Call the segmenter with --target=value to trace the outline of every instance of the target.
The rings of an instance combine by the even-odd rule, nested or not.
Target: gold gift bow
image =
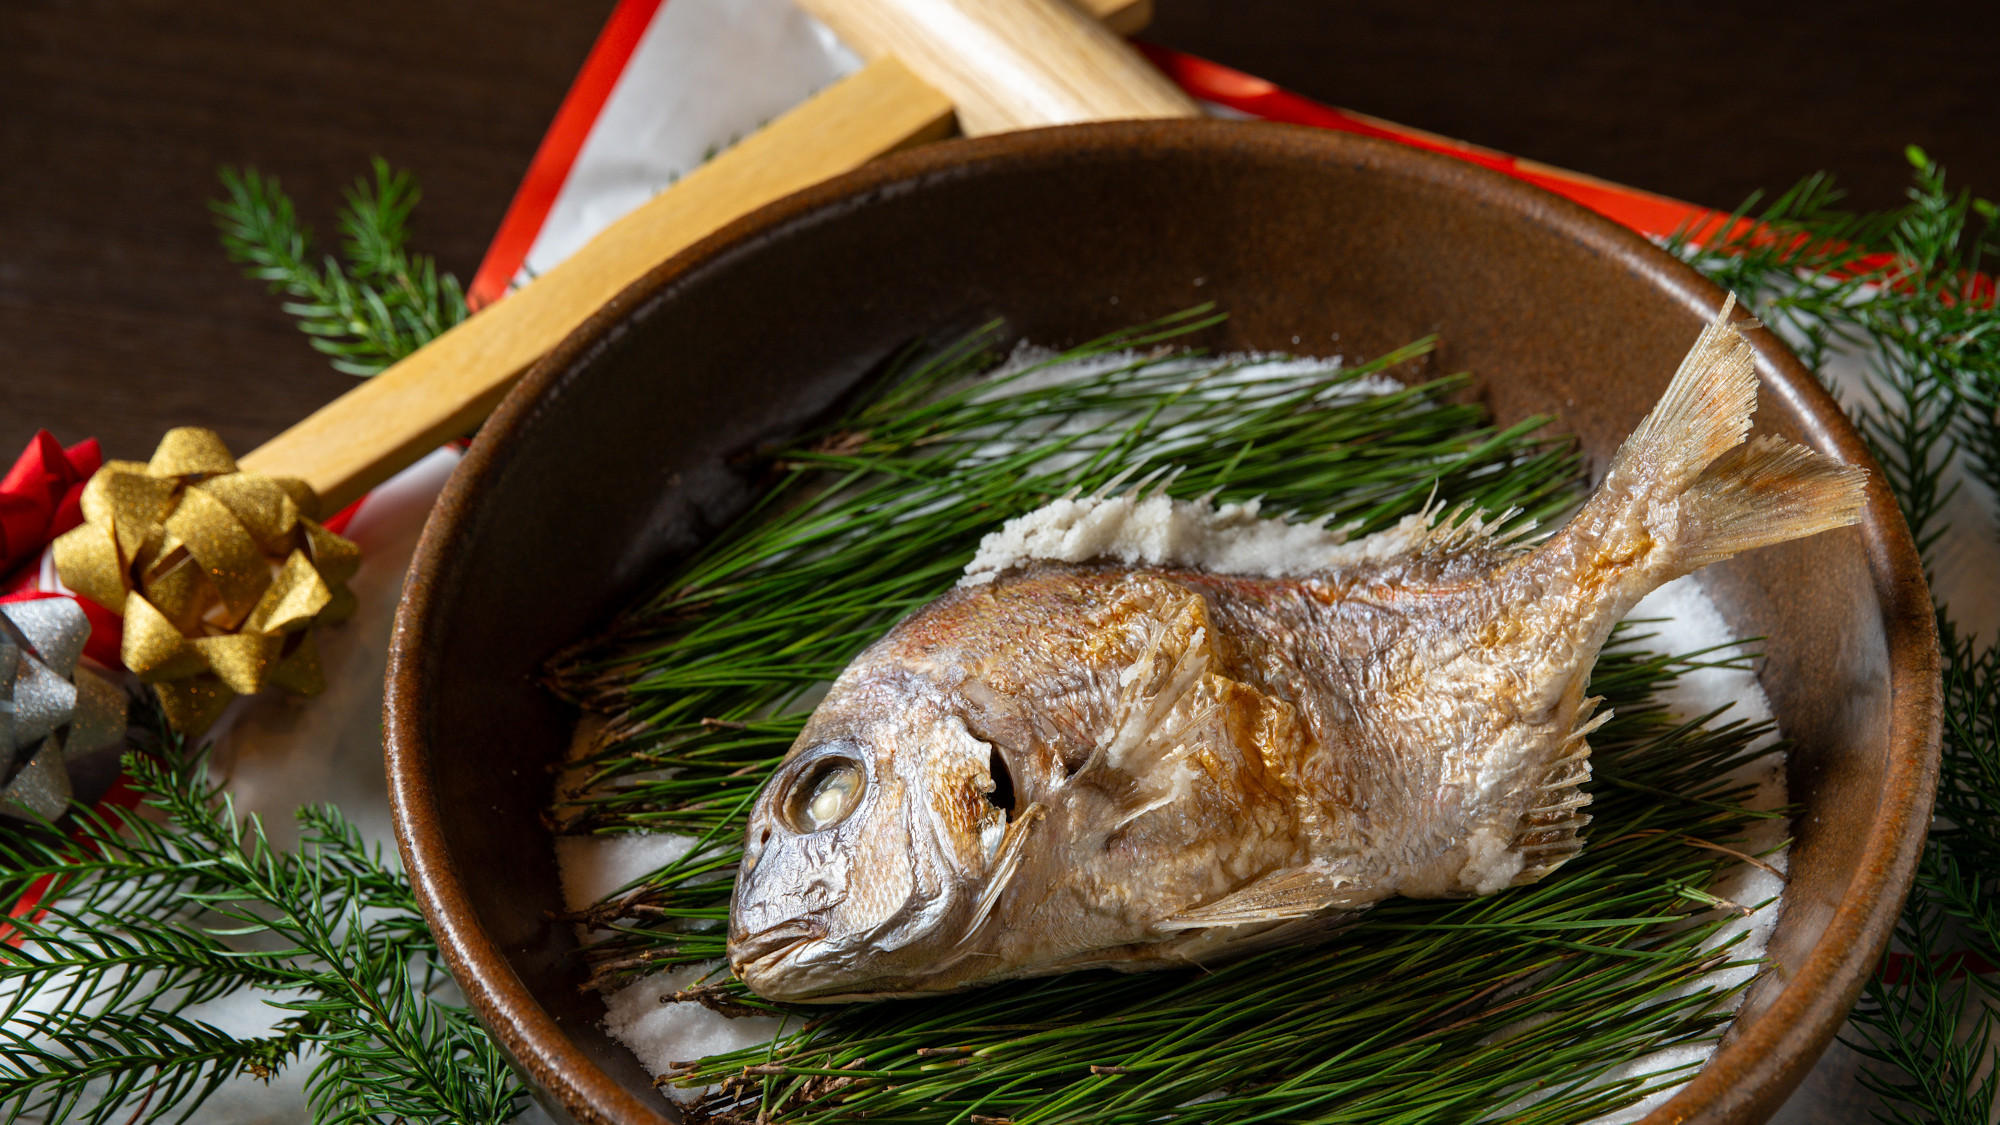
[[[174,729],[193,735],[206,731],[232,697],[273,686],[311,696],[325,687],[311,628],[352,614],[355,599],[345,585],[359,565],[359,547],[315,522],[319,500],[303,481],[242,471],[215,432],[188,426],[167,432],[149,463],[109,461],[87,483],[79,501],[85,522],[54,542],[54,564],[65,586],[124,617],[121,659],[140,679],[152,685]]]

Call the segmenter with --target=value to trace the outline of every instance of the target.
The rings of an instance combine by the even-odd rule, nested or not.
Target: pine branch
[[[334,1034],[364,1045],[327,1053],[313,1091],[321,1114],[424,1113],[440,1104],[492,1109],[511,1080],[462,1010],[426,1002],[436,955],[399,878],[361,848],[332,812],[306,814],[308,840],[297,857],[276,860],[254,825],[240,826],[221,804],[228,822],[192,835],[242,863],[228,879],[172,847],[188,827],[182,805],[163,829],[131,828],[135,846],[116,870],[73,871],[66,933],[117,932],[116,918],[144,916],[188,893],[249,929],[270,924],[293,948],[266,958],[228,956],[214,931],[187,922],[144,940],[128,935],[99,947],[51,939],[0,968],[0,982],[39,981],[78,1000],[75,1056],[37,1057],[39,1036],[0,1041],[0,1105],[63,1096],[69,1086],[29,1072],[114,1075],[131,1101],[146,1081],[184,1095],[243,1066],[277,1068]],[[1720,282],[1738,291],[1817,368],[1837,346],[1867,347],[1883,379],[1861,423],[1926,550],[1943,534],[1944,458],[1960,451],[1978,478],[2000,490],[2000,377],[1991,294],[1977,278],[1995,252],[1993,204],[1945,189],[1941,171],[1914,152],[1919,174],[1909,207],[1872,217],[1841,213],[1832,181],[1815,176],[1748,216],[1759,232],[1682,251]],[[865,536],[934,499],[882,493],[863,503],[693,569],[620,636],[625,649],[573,662],[561,683],[573,693],[636,708],[630,725],[597,762],[599,783],[655,770],[668,756],[691,764],[689,774],[627,785],[613,800],[577,799],[571,811],[596,828],[722,826],[755,786],[755,766],[790,739],[791,718],[760,719],[838,663],[842,631],[868,629],[922,601],[921,587],[956,568],[915,554],[891,558],[916,584],[852,584],[833,628],[733,708],[718,705],[733,636],[724,604],[775,622],[794,589],[760,590],[744,570],[759,559],[809,560],[838,549],[844,525]],[[1996,992],[1992,974],[1960,972],[1956,952],[1995,957],[1996,808],[2000,808],[2000,657],[1955,636],[1946,615],[1949,721],[1940,813],[1900,934],[1916,954],[1900,974],[1874,980],[1849,1033],[1885,1065],[1870,1081],[1900,1103],[1890,1120],[1985,1121],[1994,1103],[1993,1078],[1974,1075],[1996,1032],[1969,1002]],[[355,185],[340,219],[346,263],[310,261],[310,239],[275,180],[227,171],[216,213],[233,258],[291,299],[286,306],[342,370],[376,371],[464,316],[458,284],[404,249],[415,185],[377,161],[374,180]],[[964,394],[936,394],[956,369],[943,359],[924,376],[882,389],[864,425],[799,448],[770,500],[745,520],[752,528],[808,493],[808,474],[835,492],[892,463],[902,491],[950,466],[924,443],[969,413]],[[323,965],[270,1040],[224,1041],[177,1018],[189,995],[292,984],[287,957]],[[935,1068],[856,1070],[857,1057],[828,1057],[819,1077],[800,1069],[779,1088],[768,1074],[732,1094],[816,1109],[829,1099],[925,1090]],[[666,905],[697,929],[725,910],[709,877],[734,867],[733,840],[721,834],[614,908]],[[1356,477],[1343,510],[1379,522],[1410,502],[1396,475],[1425,454],[1415,437]],[[1339,434],[1271,430],[1235,448],[1214,479],[1267,483],[1297,469],[1285,439],[1334,440]],[[693,637],[718,646],[720,665],[627,687],[611,686],[636,661]],[[1579,1079],[1536,1104],[1532,1119],[1553,1119],[1634,1094],[1642,1083],[1591,1093],[1594,1057],[1565,1057]],[[1139,365],[1123,387],[1042,401],[1047,413],[1115,409],[1164,392]],[[1507,491],[1491,474],[1524,435],[1490,433],[1462,451],[1461,482]],[[1140,446],[1132,431],[1108,426],[1109,440],[1076,443],[1088,471],[1117,465]],[[139,1003],[159,1021],[130,1027],[87,1015],[92,997]],[[1658,798],[1678,781],[1606,772],[1605,784]],[[679,931],[671,958],[713,957],[720,949],[712,934]],[[305,904],[334,889],[368,908],[318,920]],[[1409,1115],[1450,1103],[1452,1090],[1403,1087]],[[1094,1105],[1158,1114],[1115,1095],[1109,1076],[1091,1087]],[[618,972],[659,965],[641,930]],[[84,864],[83,856],[26,853],[18,880],[53,863]],[[1589,994],[1619,1012],[1616,979],[1585,975]],[[197,805],[218,807],[199,772],[157,779],[202,794]],[[988,467],[1010,488],[1034,476],[1026,460]],[[418,1101],[384,1108],[369,1085],[407,1087]],[[1566,454],[1550,448],[1521,462],[1559,476]],[[1518,491],[1527,505],[1548,511],[1561,497],[1534,485]],[[1565,1048],[1553,1033],[1517,1043],[1556,1059]],[[988,527],[999,490],[966,493]],[[1303,404],[1277,394],[1263,419],[1272,424]],[[1032,410],[987,418],[999,427],[1033,427]],[[1700,877],[1667,883],[1699,903]],[[1301,1088],[1280,1082],[1269,1096],[1297,1100]],[[4,1026],[10,1036],[27,1008],[15,1002]],[[1060,482],[1045,481],[1017,497],[1037,498]],[[275,924],[259,912],[289,900]],[[1709,762],[1732,743],[1705,742]],[[1472,1071],[1493,1057],[1471,1049]],[[461,1058],[442,1073],[429,1059]]]
[[[197,1121],[201,1104],[226,1081],[240,1073],[271,1074],[298,1057],[306,1037],[289,1030],[265,1037],[239,1038],[171,1012],[141,1010],[104,1011],[85,1017],[51,1018],[0,1027],[0,1106],[12,1121],[19,1118],[86,1125],[137,1120],[158,1121]]]
[[[2000,484],[2000,320],[1989,270],[2000,255],[2000,211],[1992,202],[1947,188],[1943,169],[1913,146],[1914,183],[1904,208],[1859,219],[1833,209],[1838,196],[1824,177],[1806,181],[1758,216],[1761,225],[1702,248],[1678,238],[1672,247],[1740,295],[1814,366],[1823,364],[1836,341],[1864,351],[1878,379],[1856,422],[1873,447],[1929,567],[1956,489],[1945,482],[1948,463],[1958,455],[1989,489]],[[1865,1080],[1886,1102],[1884,1121],[1985,1125],[2000,1105],[2000,1080],[1983,1068],[2000,1042],[1990,1007],[2000,996],[2000,809],[2000,650],[1960,635],[1947,605],[1937,607],[1944,656],[1944,739],[1936,819],[1897,930],[1900,953],[1870,982],[1843,1035],[1878,1065]]]
[[[993,375],[988,335],[906,358],[845,418],[773,454],[775,486],[743,519],[690,560],[605,640],[572,652],[556,671],[558,686],[610,712],[611,732],[580,765],[590,778],[557,806],[573,831],[673,831],[697,838],[687,854],[577,918],[601,933],[585,953],[601,986],[719,959],[745,808],[804,721],[806,690],[831,676],[893,619],[952,585],[980,536],[1006,517],[1072,490],[1089,493],[1124,473],[1178,467],[1173,494],[1263,499],[1268,509],[1374,531],[1441,495],[1549,520],[1574,502],[1580,470],[1571,445],[1538,434],[1539,419],[1503,430],[1455,399],[1462,376],[1357,394],[1354,383],[1380,371],[1422,369],[1428,341],[1338,372],[1161,351],[1209,316],[1203,309]],[[1118,1122],[1468,1119],[1507,1106],[1510,1121],[1584,1121],[1684,1076],[1670,1069],[1613,1079],[1609,1072],[1667,1043],[1700,1043],[1720,1034],[1731,989],[1711,979],[1733,959],[1718,927],[1740,909],[1707,892],[1732,855],[1704,846],[1738,838],[1754,816],[1722,777],[1762,732],[1741,724],[1676,724],[1647,699],[1692,660],[1642,656],[1623,646],[1601,660],[1590,691],[1608,696],[1616,718],[1597,735],[1593,847],[1548,883],[1468,903],[1389,903],[1329,947],[1293,950],[1178,977],[1071,976],[977,991],[947,1003],[790,1010],[718,978],[699,992],[728,1011],[793,1012],[800,1020],[773,1045],[688,1063],[661,1080],[719,1086],[695,1110],[699,1120],[1089,1120]],[[1058,380],[1048,370],[1082,362],[1097,374]]]
[[[421,195],[413,178],[377,157],[373,162],[373,179],[359,179],[347,192],[338,219],[345,263],[328,254],[318,265],[312,261],[311,234],[297,219],[295,207],[276,180],[252,169],[220,171],[225,197],[211,203],[226,252],[249,275],[290,298],[282,306],[338,371],[359,375],[375,374],[466,318],[465,293],[455,277],[439,271],[433,258],[407,251],[408,220]]]
[[[59,878],[57,897],[44,916],[14,920],[20,946],[0,954],[0,1107],[52,1121],[184,1120],[223,1082],[243,1073],[264,1076],[316,1057],[306,1088],[320,1121],[504,1121],[520,1107],[521,1089],[492,1042],[463,1009],[431,995],[446,976],[406,881],[330,807],[302,812],[303,841],[295,851],[280,850],[209,781],[202,756],[190,753],[152,716],[160,749],[128,756],[127,769],[148,816],[80,816],[74,834],[31,833],[0,839],[0,895],[17,896],[45,874]],[[241,1039],[185,1018],[190,1005],[246,990],[262,994],[276,1016],[271,1034]]]

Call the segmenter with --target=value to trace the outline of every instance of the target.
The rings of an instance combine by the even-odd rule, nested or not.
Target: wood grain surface
[[[477,427],[532,364],[652,268],[738,217],[893,151],[946,137],[956,127],[971,134],[982,121],[1017,128],[1132,116],[1199,116],[1200,108],[1097,18],[1143,27],[1146,4],[1129,0],[955,0],[953,30],[983,33],[996,43],[947,43],[943,33],[901,37],[895,9],[877,8],[844,0],[835,14],[863,21],[834,25],[851,47],[862,45],[853,33],[899,35],[882,50],[863,50],[868,63],[777,116],[633,209],[522,290],[360,383],[240,459],[245,470],[303,479],[329,513],[341,509],[441,444]],[[1023,26],[1016,17],[1025,12],[1041,16],[1040,26]],[[923,0],[915,11],[940,12],[942,0]],[[998,60],[998,65],[965,65],[970,59]]]
[[[114,457],[143,457],[171,424],[211,425],[241,452],[258,445],[351,385],[311,351],[259,285],[242,279],[220,253],[206,209],[220,164],[253,164],[280,177],[316,230],[328,233],[340,194],[378,153],[415,172],[426,188],[413,239],[463,278],[472,272],[557,105],[611,6],[611,0],[355,0],[339,5],[243,5],[215,0],[10,0],[0,7],[0,456],[9,459],[38,427],[69,441],[96,434]],[[1860,206],[1893,204],[1908,181],[1899,150],[1910,140],[1926,145],[1962,184],[2000,195],[1993,92],[2000,67],[2000,4],[1951,1],[1914,16],[1847,0],[1702,9],[1650,0],[1610,5],[1561,0],[1510,6],[1459,0],[1159,0],[1148,38],[1259,74],[1324,101],[1718,207],[1824,167],[1839,174]]]
[[[1202,108],[1112,31],[1091,20],[1086,6],[1063,0],[800,0],[800,5],[867,60],[894,58],[953,102],[960,131],[968,136],[1099,119],[1200,116]]]

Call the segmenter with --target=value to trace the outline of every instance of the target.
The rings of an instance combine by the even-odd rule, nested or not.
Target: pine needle
[[[253,169],[220,171],[225,197],[210,204],[227,254],[250,276],[289,298],[281,307],[339,372],[372,376],[468,316],[463,289],[455,277],[439,271],[432,257],[407,252],[408,220],[421,195],[413,178],[378,157],[372,162],[373,179],[361,178],[345,193],[345,204],[338,216],[344,261],[329,254],[314,264],[311,234],[299,221],[293,202],[276,180]]]
[[[1944,170],[1914,146],[1906,153],[1915,173],[1908,204],[1891,212],[1857,217],[1838,210],[1839,193],[1826,177],[1812,177],[1754,214],[1759,226],[1703,246],[1682,235],[1669,247],[1736,292],[1817,370],[1839,346],[1863,354],[1876,377],[1856,420],[1874,450],[1930,570],[1956,492],[1945,471],[1956,456],[1987,489],[1987,501],[2000,494],[2000,319],[1991,271],[2000,259],[2000,206],[1946,185]],[[1943,747],[1937,813],[1888,961],[1867,986],[1842,1038],[1877,1064],[1861,1077],[1884,1100],[1875,1115],[1882,1121],[1987,1125],[2000,1110],[2000,1079],[1991,1065],[2000,1040],[1993,1013],[2000,998],[2000,648],[1963,635],[1947,606],[1938,605],[1938,624],[1945,659]],[[2000,513],[1981,511],[1991,532]],[[1753,215],[1754,199],[1738,215]]]
[[[1175,468],[1170,494],[1245,500],[1367,533],[1420,508],[1436,494],[1548,522],[1577,499],[1580,467],[1569,445],[1539,435],[1540,418],[1501,430],[1452,396],[1466,380],[1448,377],[1381,394],[1357,393],[1361,381],[1424,357],[1428,341],[1338,373],[1306,372],[1278,357],[1218,361],[1157,350],[1211,318],[1206,308],[994,375],[990,330],[909,363],[848,417],[771,456],[782,469],[769,495],[601,640],[567,655],[551,675],[560,690],[608,714],[611,734],[583,759],[555,814],[572,832],[668,831],[698,839],[686,856],[578,916],[603,934],[586,952],[600,987],[717,960],[747,804],[802,726],[812,692],[896,618],[948,589],[985,531],[1054,497]],[[786,1009],[720,976],[703,987],[704,1002],[799,1017],[775,1045],[691,1062],[662,1080],[717,1088],[696,1107],[696,1121],[1465,1121],[1508,1105],[1515,1121],[1580,1121],[1632,1102],[1683,1074],[1608,1075],[1666,1045],[1712,1040],[1727,1025],[1729,986],[1701,983],[1734,963],[1720,928],[1742,911],[1705,893],[1756,815],[1716,779],[1747,758],[1760,727],[1671,723],[1649,697],[1682,668],[1715,658],[1647,656],[1627,643],[1604,656],[1590,690],[1609,696],[1618,716],[1597,735],[1597,818],[1587,853],[1544,884],[1470,902],[1390,902],[1319,951],[1287,950],[1193,974],[1081,975],[989,987],[948,1001]],[[1049,381],[1048,370],[1074,364],[1097,372],[1081,380]]]

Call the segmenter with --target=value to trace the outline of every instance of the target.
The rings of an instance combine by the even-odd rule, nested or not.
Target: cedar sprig
[[[1958,495],[1947,469],[1955,457],[1988,489],[1985,500],[2000,494],[2000,321],[1991,269],[2000,258],[2000,207],[1965,190],[1948,188],[1942,166],[1912,146],[1913,183],[1903,207],[1859,218],[1842,212],[1830,180],[1816,176],[1755,214],[1761,226],[1702,244],[1684,233],[1673,249],[1736,292],[1816,368],[1840,345],[1862,354],[1876,375],[1871,393],[1850,404],[1930,568],[1946,530],[2000,535],[2000,513],[1988,506],[1976,513],[1984,529],[1947,528],[1947,508]],[[2000,1085],[1989,1063],[2000,1041],[1992,1012],[2000,997],[2000,686],[2000,647],[1963,634],[1946,604],[1936,606],[1945,665],[1942,754],[1937,814],[1889,955],[1843,1032],[1844,1039],[1876,1063],[1862,1078],[1882,1098],[1879,1120],[1985,1125],[2000,1106]]]
[[[409,217],[421,195],[415,179],[377,156],[372,163],[373,177],[359,179],[346,192],[337,220],[342,235],[340,259],[330,254],[315,262],[310,231],[299,221],[294,204],[276,179],[252,169],[222,169],[220,177],[226,196],[211,203],[226,253],[249,275],[289,298],[282,307],[338,371],[371,376],[417,349],[468,316],[463,288],[452,274],[440,271],[432,257],[407,250]]]
[[[1919,547],[1928,553],[1945,530],[1941,519],[1954,491],[1945,481],[1944,465],[1957,452],[1968,454],[1973,472],[1991,487],[2000,486],[2000,430],[1994,425],[2000,402],[2000,315],[1996,315],[1993,280],[1983,274],[2000,255],[2000,207],[1965,190],[1949,191],[1941,167],[1914,145],[1905,153],[1914,170],[1914,183],[1904,208],[1858,216],[1839,209],[1841,194],[1830,178],[1816,174],[1763,207],[1755,195],[1730,218],[1725,236],[1701,240],[1699,230],[1684,230],[1667,247],[1737,294],[1813,368],[1823,372],[1837,350],[1861,351],[1879,377],[1866,396],[1848,404],[1904,508]]]
[[[290,1066],[310,1065],[307,1094],[320,1121],[505,1121],[522,1107],[522,1089],[490,1038],[461,1007],[438,994],[449,980],[404,876],[330,806],[300,812],[300,844],[290,849],[273,844],[257,817],[239,816],[228,795],[209,779],[204,754],[190,751],[150,708],[143,713],[156,747],[127,755],[128,778],[143,802],[140,812],[79,811],[67,829],[0,835],[0,895],[13,902],[46,876],[57,880],[45,910],[9,920],[16,944],[0,954],[0,1108],[16,1118],[85,1123],[197,1119],[201,1102],[224,1082],[244,1074],[267,1078]],[[192,1005],[245,991],[261,994],[274,1015],[269,1033],[239,1038],[189,1016]]]
[[[17,838],[7,859],[23,866],[0,884],[17,894],[36,864],[64,866],[68,898],[39,924],[38,937],[0,960],[0,994],[8,998],[0,1039],[0,1106],[49,1109],[46,1120],[110,1121],[136,1106],[145,1119],[191,1119],[212,1082],[242,1071],[264,1074],[294,1062],[346,1010],[296,1011],[266,1037],[239,1040],[180,1016],[194,998],[293,980],[278,955],[240,958],[212,930],[174,917],[183,890],[247,884],[218,874],[218,866],[270,847],[258,831],[186,833],[188,804],[224,810],[197,759],[149,776],[147,760],[135,761],[141,787],[162,820],[82,821],[83,850]],[[1898,227],[1911,261],[1948,263],[1926,276],[1964,279],[1967,263],[1992,255],[1992,206],[1942,190],[1942,175],[1925,161],[1912,210],[1880,216],[1842,215],[1830,181],[1815,177],[1764,210],[1762,217],[1807,236],[1810,252],[1752,240],[1697,261],[1725,286],[1765,295],[1758,308],[1816,366],[1836,336],[1930,356],[1966,351],[1973,362],[1928,366],[1929,384],[1952,383],[1947,405],[1915,379],[1880,404],[1869,436],[1893,456],[1892,482],[1928,544],[1944,498],[1935,465],[1953,445],[1966,450],[1982,480],[2000,485],[2000,442],[1991,423],[2000,389],[1991,361],[1992,311],[1948,321],[1950,285],[1934,286],[1912,328],[1841,313],[1841,304],[1867,306],[1879,295],[1855,279],[1856,249],[1884,245]],[[1968,988],[1992,989],[1991,975],[1961,973],[1967,944],[1958,919],[1992,901],[1995,796],[2000,790],[1994,650],[1951,639],[1950,718],[1940,807],[1949,816],[1927,852],[1902,939],[1945,955],[1913,957],[1899,974],[1878,979],[1850,1031],[1902,1069],[1883,1070],[1911,1116],[1983,1122],[1994,1092],[1970,1077],[1990,1033],[1959,1018]],[[394,269],[415,190],[386,182],[379,163],[374,187],[360,183],[349,199],[356,226],[342,225],[356,274],[319,273],[288,198],[256,173],[224,174],[230,196],[216,205],[232,255],[292,300],[316,345],[349,370],[395,359],[460,317],[457,284],[419,257],[410,269]],[[440,1001],[425,990],[438,969],[403,878],[362,851],[331,811],[289,863],[325,863],[320,889],[337,885],[381,909],[358,945],[327,947],[341,965],[333,982],[376,980],[403,1029],[401,1045],[442,1034],[432,1058],[461,1057],[488,1092],[509,1088],[497,1056],[456,1006],[422,1016]],[[673,747],[673,752],[750,762],[786,738],[782,719],[712,727],[710,744]],[[68,1039],[28,1030],[22,990],[65,988]],[[384,960],[367,953],[400,944],[418,973],[413,995],[379,979]],[[1580,1086],[1546,1095],[1533,1118],[1601,1105],[1605,1094]],[[788,1087],[788,1097],[832,1098],[853,1085],[850,1060],[837,1072]],[[494,1095],[473,1106],[407,1106],[415,1120],[456,1113],[474,1121],[519,1102]],[[1463,1116],[1464,1106],[1434,1084],[1411,1112]],[[1659,778],[1604,778],[1607,787],[1657,795]],[[438,315],[395,320],[394,305],[413,294]],[[327,1080],[341,1082],[382,1063],[364,1051]],[[1633,836],[1665,848],[1674,832],[1657,824]],[[1602,1069],[1600,1061],[1566,1057],[1583,1078]],[[1623,1080],[1622,1093],[1675,1076]],[[769,1074],[755,1076],[761,1094],[781,1092]],[[1972,921],[1992,950],[1991,918]],[[713,854],[700,863],[717,872],[734,864]],[[262,933],[268,922],[253,910],[245,930]],[[1701,900],[1696,881],[1677,888],[1691,901]],[[161,927],[132,924],[149,915],[172,920]],[[92,1017],[90,998],[118,1001]],[[1456,1013],[1448,1006],[1433,1017],[1447,1028]]]

